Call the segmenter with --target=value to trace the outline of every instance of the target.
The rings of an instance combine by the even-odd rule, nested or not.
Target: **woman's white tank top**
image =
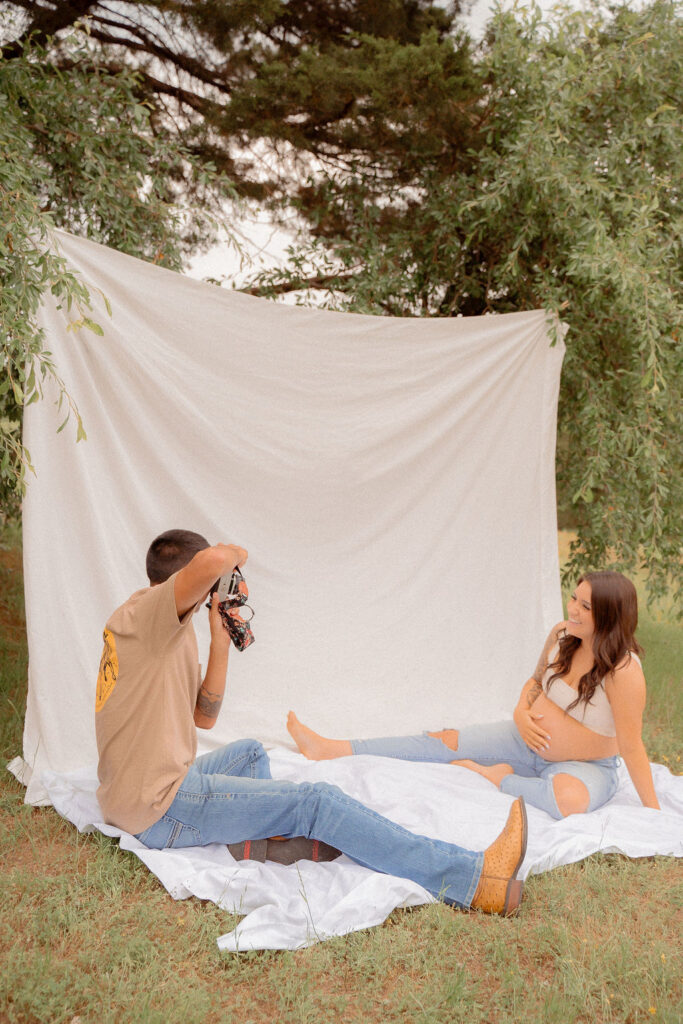
[[[590,702],[581,702],[566,713],[594,732],[611,738],[616,736],[616,729],[611,706],[604,687],[604,677],[596,689]],[[548,682],[553,673],[551,669],[547,668],[542,681],[543,691],[550,700],[563,710],[567,711],[568,707],[577,698],[577,691],[561,678],[555,679],[548,691]],[[556,644],[549,656],[549,665],[555,660],[559,651],[559,644]],[[637,654],[631,651],[631,657],[641,664]]]

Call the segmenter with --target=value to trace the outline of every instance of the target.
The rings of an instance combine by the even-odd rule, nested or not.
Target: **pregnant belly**
[[[545,694],[540,694],[532,706],[532,712],[543,715],[539,723],[550,736],[549,749],[540,753],[544,759],[551,761],[578,760],[594,760],[614,756],[618,751],[616,738],[603,736],[589,729],[568,715],[548,698]]]

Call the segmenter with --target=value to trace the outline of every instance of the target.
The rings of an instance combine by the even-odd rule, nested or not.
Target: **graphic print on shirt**
[[[112,693],[116,684],[119,670],[118,659],[114,635],[106,628],[103,634],[104,645],[99,670],[97,682],[95,712],[100,711]]]

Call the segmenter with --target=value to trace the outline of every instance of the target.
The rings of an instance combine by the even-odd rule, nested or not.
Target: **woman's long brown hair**
[[[591,607],[595,630],[592,642],[592,647],[595,660],[593,667],[579,681],[577,698],[567,707],[568,712],[581,702],[589,703],[601,682],[632,652],[639,654],[644,652],[634,637],[638,619],[637,595],[633,583],[620,573],[611,571],[585,573],[576,584],[587,581],[591,588]],[[565,635],[560,639],[558,656],[548,667],[554,671],[547,684],[548,689],[556,679],[567,674],[571,666],[574,654],[581,644],[581,638]]]

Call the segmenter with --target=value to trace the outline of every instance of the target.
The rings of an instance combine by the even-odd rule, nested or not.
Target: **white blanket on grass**
[[[413,906],[433,901],[424,888],[410,881],[370,871],[345,857],[324,865],[303,862],[290,866],[242,862],[237,864],[223,845],[164,851],[148,851],[131,835],[99,822],[94,770],[68,775],[45,773],[43,780],[55,808],[81,830],[95,826],[109,836],[120,837],[120,846],[137,854],[176,900],[194,896],[214,902],[226,910],[243,916],[236,928],[217,939],[220,949],[231,951],[254,949],[294,949],[381,923],[395,908]],[[505,821],[512,799],[472,772],[450,765],[419,764],[364,756],[314,763],[289,749],[278,748],[270,752],[273,776],[292,781],[329,781],[410,830],[474,849],[483,849],[495,838]],[[616,852],[632,857],[659,855],[683,856],[683,777],[673,775],[663,765],[651,766],[662,811],[643,808],[622,765],[619,791],[607,805],[594,812],[556,821],[544,812],[528,806],[529,840],[521,877],[577,861],[595,852]]]

